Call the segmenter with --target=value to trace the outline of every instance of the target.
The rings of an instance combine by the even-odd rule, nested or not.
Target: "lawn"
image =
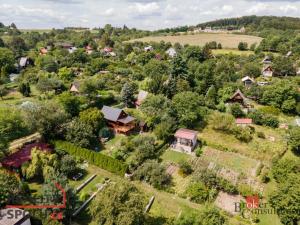
[[[16,90],[16,84],[12,83],[11,82],[8,86],[7,84],[7,88],[9,88],[9,93],[1,99],[0,100],[0,107],[6,107],[4,108],[14,107],[17,105],[19,105],[26,101],[31,101],[36,102],[37,100],[37,99],[33,97],[36,97],[40,94],[34,85],[31,86],[31,96],[29,97],[24,97],[21,93]]]
[[[125,140],[127,137],[125,135],[121,134],[117,134],[116,136],[115,134],[115,137],[106,142],[103,146],[105,148],[100,152],[109,156],[111,156],[114,151],[119,149],[118,148],[122,145],[121,144],[122,140]]]
[[[130,42],[138,41],[145,42],[161,42],[159,41],[172,42],[170,43],[174,44],[177,42],[183,45],[188,44],[192,45],[203,46],[207,43],[210,42],[215,41],[222,44],[223,48],[233,49],[237,49],[239,42],[247,42],[249,46],[255,43],[259,44],[261,42],[262,38],[255,36],[244,35],[232,34],[226,34],[204,33],[199,33],[201,34],[196,34],[192,35],[192,34],[185,35],[171,36],[172,35],[164,36],[153,36],[145,37],[138,39],[131,40]]]
[[[187,161],[193,157],[187,154],[174,151],[173,151],[169,149],[167,149],[161,157],[161,159],[165,162],[174,163],[178,163],[183,160]]]

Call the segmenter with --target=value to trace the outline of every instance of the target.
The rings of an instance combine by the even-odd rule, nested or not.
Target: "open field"
[[[163,41],[168,42],[172,42],[170,43],[175,44],[177,42],[183,45],[186,44],[201,46],[203,46],[207,43],[213,41],[215,41],[222,44],[223,48],[236,49],[238,46],[239,42],[247,42],[249,46],[255,43],[259,44],[261,42],[262,38],[254,36],[245,35],[229,34],[220,34],[206,33],[202,33],[200,34],[190,35],[170,36],[151,36],[138,39],[131,40],[130,42],[138,41],[145,42],[152,42],[150,41],[158,42]]]
[[[43,33],[47,33],[51,32],[52,29],[48,28],[50,29],[20,29],[21,32],[25,33],[34,32]]]
[[[229,151],[236,152],[251,158],[264,161],[266,163],[270,162],[270,161],[276,154],[280,154],[284,152],[286,147],[286,141],[284,138],[284,130],[279,129],[275,129],[266,127],[253,125],[255,128],[256,132],[262,132],[266,135],[266,139],[258,138],[256,134],[253,135],[253,140],[248,143],[245,143],[238,140],[232,135],[221,132],[216,131],[209,126],[199,133],[199,138],[206,141],[207,145],[216,149]]]

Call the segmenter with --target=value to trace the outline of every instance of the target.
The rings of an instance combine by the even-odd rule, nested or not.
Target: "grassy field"
[[[43,33],[47,33],[51,32],[52,29],[48,28],[50,29],[20,29],[21,32],[26,33],[33,32],[37,32],[42,34]]]
[[[221,55],[230,54],[237,55],[248,56],[252,54],[254,54],[254,52],[249,50],[247,51],[242,51],[235,49],[215,49],[211,51],[214,53],[212,54],[217,55]]]
[[[221,132],[216,131],[209,126],[199,133],[199,138],[206,141],[208,145],[219,150],[223,150],[225,148],[230,151],[234,151],[246,156],[263,161],[268,162],[276,155],[274,154],[279,154],[283,152],[286,147],[286,142],[284,139],[284,131],[280,129],[274,129],[266,127],[260,126],[254,126],[257,133],[259,131],[265,133],[266,139],[258,138],[256,134],[253,135],[253,140],[248,143],[245,143],[238,140],[232,135]]]
[[[138,41],[145,42],[152,42],[150,41],[158,42],[163,41],[168,42],[172,42],[170,43],[175,44],[177,42],[183,45],[186,44],[201,46],[203,46],[207,43],[213,41],[215,41],[222,44],[223,48],[234,49],[238,47],[239,42],[247,42],[249,46],[255,43],[259,44],[261,42],[262,38],[254,36],[245,35],[229,34],[224,34],[206,33],[202,33],[200,34],[190,35],[170,36],[151,36],[138,39],[131,40],[130,42]]]

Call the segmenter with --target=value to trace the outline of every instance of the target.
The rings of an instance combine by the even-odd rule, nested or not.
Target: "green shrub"
[[[195,151],[196,156],[199,157],[201,156],[203,152],[202,148],[198,147]]]
[[[56,149],[65,151],[70,154],[84,159],[90,162],[90,163],[100,167],[101,168],[120,175],[123,176],[126,172],[129,166],[111,157],[95,152],[91,150],[79,147],[71,143],[63,141],[56,141],[55,140],[54,145]]]
[[[265,139],[266,138],[264,133],[262,132],[257,132],[257,137],[263,139]]]

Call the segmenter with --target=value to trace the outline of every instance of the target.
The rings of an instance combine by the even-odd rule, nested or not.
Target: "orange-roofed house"
[[[46,48],[41,48],[40,51],[40,55],[46,55],[48,53],[48,49]]]
[[[252,125],[252,119],[248,118],[237,118],[236,121],[236,125],[239,126],[245,127],[251,125]]]
[[[175,151],[179,151],[185,153],[192,154],[193,151],[197,145],[197,138],[198,132],[193,130],[185,129],[180,129],[178,130],[177,130],[174,136],[175,137],[175,141],[172,145],[172,147]]]

